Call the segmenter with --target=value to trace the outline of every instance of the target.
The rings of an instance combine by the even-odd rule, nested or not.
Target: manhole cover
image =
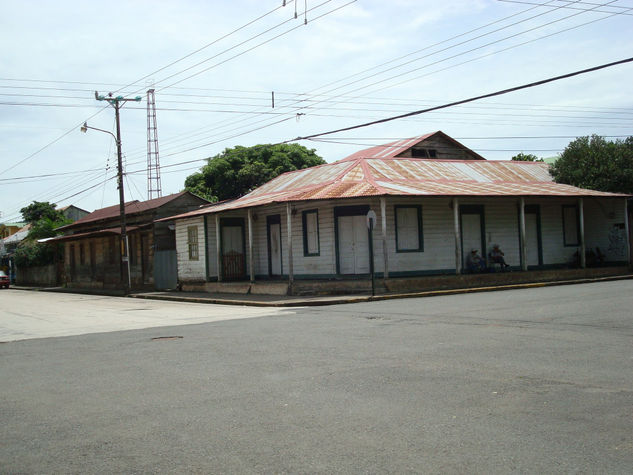
[[[161,337],[156,337],[152,338],[153,341],[160,340],[172,340],[183,339],[183,336],[159,336]]]

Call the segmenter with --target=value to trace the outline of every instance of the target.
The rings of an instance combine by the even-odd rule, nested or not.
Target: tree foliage
[[[16,264],[19,267],[43,266],[54,262],[55,250],[56,245],[51,245],[41,244],[31,240],[23,240],[17,247],[14,253],[13,257]]]
[[[20,210],[25,221],[31,225],[28,235],[17,247],[14,254],[14,258],[17,265],[22,267],[39,266],[53,263],[56,248],[60,248],[59,244],[52,244],[38,243],[37,240],[46,238],[53,237],[59,234],[55,229],[73,221],[66,218],[61,211],[56,209],[56,205],[48,202],[42,202],[34,201],[33,203],[25,207]]]
[[[44,218],[50,219],[54,221],[63,219],[63,215],[60,211],[56,209],[56,204],[48,202],[42,202],[34,201],[31,204],[21,209],[20,211],[25,222],[32,224]]]
[[[525,154],[521,152],[511,158],[512,161],[522,161],[539,162],[543,162],[543,159],[536,156],[537,155],[531,154]]]
[[[285,172],[306,168],[326,163],[323,159],[316,154],[314,149],[308,149],[298,144],[265,144],[251,147],[238,146],[226,149],[221,153],[209,159],[207,164],[201,170],[187,177],[184,184],[186,190],[212,201],[221,201],[240,197]]]
[[[569,143],[558,159],[549,170],[556,182],[599,191],[626,193],[633,193],[633,137],[629,137],[625,140],[609,141],[600,136],[592,135],[592,136],[580,137]]]

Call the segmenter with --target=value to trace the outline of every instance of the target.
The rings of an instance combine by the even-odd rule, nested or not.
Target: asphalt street
[[[0,317],[3,336],[31,338],[0,344],[0,473],[631,473],[633,469],[633,280],[296,309],[261,309],[99,297],[98,303],[85,296],[0,290],[2,309],[18,306],[10,318]],[[73,325],[81,328],[75,336],[43,338],[55,321],[76,314],[75,324],[63,321],[69,335]],[[38,338],[36,322],[20,328],[20,313],[30,319],[39,314],[48,329]],[[81,313],[105,320],[92,334],[82,323]],[[122,331],[121,324],[140,313],[145,316],[140,328]],[[225,319],[196,324],[195,319],[216,318]]]

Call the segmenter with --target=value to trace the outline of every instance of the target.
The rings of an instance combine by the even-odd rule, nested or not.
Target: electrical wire
[[[370,122],[319,133],[301,137],[298,137],[292,141],[306,140],[312,138],[365,127],[426,113],[433,111],[451,107],[461,104],[472,102],[486,98],[499,96],[525,89],[540,86],[549,83],[565,79],[632,62],[633,57],[577,71],[510,88],[490,93],[461,100],[442,105],[385,118]],[[287,143],[291,141],[284,141],[283,143]]]

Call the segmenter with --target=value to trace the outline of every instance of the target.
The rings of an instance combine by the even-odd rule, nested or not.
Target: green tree
[[[551,166],[550,171],[556,182],[599,191],[626,193],[633,194],[633,137],[629,137],[625,140],[607,141],[604,137],[593,135],[592,136],[580,137],[569,143],[556,162]]]
[[[62,213],[56,209],[56,204],[48,202],[42,202],[34,201],[31,204],[21,209],[20,211],[25,222],[32,224],[43,218],[48,218],[54,221],[63,219]]]
[[[536,156],[537,155],[531,154],[525,154],[521,152],[511,158],[512,161],[522,161],[539,162],[543,162],[543,159]]]
[[[65,218],[61,211],[56,209],[56,205],[48,202],[42,202],[34,201],[33,203],[21,209],[22,216],[25,221],[31,225],[28,235],[17,247],[14,254],[16,265],[24,267],[45,265],[54,262],[55,252],[62,252],[62,246],[58,244],[50,244],[38,243],[37,240],[46,238],[53,237],[59,234],[55,229],[71,222],[71,220]]]
[[[240,197],[285,172],[306,168],[326,163],[323,159],[316,154],[314,149],[308,149],[298,144],[266,144],[250,147],[238,146],[226,149],[221,153],[209,159],[207,165],[203,166],[200,171],[188,176],[185,181],[186,190],[212,201],[221,201]]]

